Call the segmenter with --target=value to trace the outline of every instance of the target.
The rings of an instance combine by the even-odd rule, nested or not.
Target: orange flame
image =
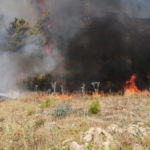
[[[44,55],[47,55],[51,52],[52,48],[52,44],[50,40],[51,39],[47,39],[47,44],[44,51],[43,52]],[[46,16],[45,15],[44,10],[45,9],[44,4],[44,0],[40,0],[40,6],[42,13],[42,17]],[[45,23],[45,29],[50,29],[51,26],[50,23],[46,22]]]
[[[24,78],[24,74],[22,73],[20,73],[20,79],[23,80]]]
[[[44,8],[43,2],[44,4],[44,0],[40,0],[40,7],[42,11],[42,16],[45,16],[45,13],[43,12]]]
[[[130,81],[126,81],[126,83],[124,87],[124,91],[125,95],[137,94],[139,94],[137,93],[146,94],[150,92],[146,90],[140,91],[139,90],[136,85],[135,83],[136,75],[132,75]]]
[[[62,94],[49,95],[48,96],[45,92],[43,96],[43,94],[41,95],[36,96],[40,99],[50,98],[51,96],[55,96],[53,97],[60,99],[58,98],[69,99],[74,97],[74,94],[73,93],[69,95],[67,94],[62,95]]]

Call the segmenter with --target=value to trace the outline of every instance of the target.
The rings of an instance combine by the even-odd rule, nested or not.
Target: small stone
[[[137,144],[135,144],[133,148],[133,150],[142,150],[143,149],[141,145]]]
[[[87,143],[92,141],[92,136],[94,132],[95,129],[93,128],[91,128],[82,135],[85,135],[84,139],[83,137],[83,142],[87,142]]]
[[[81,150],[81,149],[80,145],[76,142],[72,142],[71,144],[70,142],[69,150]]]
[[[106,136],[107,140],[108,141],[112,141],[113,139],[113,138],[109,133],[104,130],[102,130],[102,133]]]
[[[120,133],[120,134],[124,132],[125,131],[117,126],[118,125],[113,124],[111,125],[107,128],[107,130],[108,132],[113,133]]]
[[[142,121],[135,121],[133,124],[140,126],[143,126],[145,123]]]
[[[87,148],[89,144],[87,143],[85,143],[84,146],[84,148]]]
[[[127,129],[127,130],[129,134],[136,135],[136,131],[134,127],[132,126]]]
[[[83,138],[83,142],[91,142],[92,140],[92,134],[88,133],[90,134],[88,134]]]
[[[73,140],[73,138],[69,138],[71,139],[68,139],[62,142],[62,145],[64,145],[68,142],[74,141]]]
[[[0,122],[3,122],[5,119],[4,118],[0,118]]]
[[[107,129],[107,131],[116,133],[118,129],[118,126],[114,124],[110,125]]]
[[[103,144],[105,148],[105,150],[109,150],[109,148],[110,142],[104,142]]]
[[[101,128],[96,128],[98,134],[101,134],[102,130]]]
[[[40,115],[39,114],[35,114],[35,117],[39,117]]]
[[[94,129],[95,128],[90,128],[89,130],[84,133],[84,135],[91,134],[93,133]]]

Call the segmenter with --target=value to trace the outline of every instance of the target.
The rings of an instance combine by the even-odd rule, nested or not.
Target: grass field
[[[40,96],[34,93],[29,93],[20,98],[12,100],[7,100],[0,103],[0,150],[65,150],[69,149],[69,145],[71,141],[75,141],[82,146],[83,142],[82,140],[83,136],[83,133],[88,130],[92,127],[99,127],[107,131],[107,129],[110,125],[114,124],[121,128],[128,128],[131,124],[135,124],[138,122],[142,122],[141,126],[144,128],[150,129],[150,94],[141,94],[120,96],[118,95],[106,95],[93,97],[91,96],[80,96],[82,95],[67,97],[58,97],[50,95],[46,96]],[[132,136],[128,133],[110,133],[113,138],[118,144],[109,147],[110,150],[130,150],[135,149],[140,150],[150,150],[150,132],[143,137],[143,135],[139,134]],[[64,116],[60,117],[55,116],[51,113],[56,107],[62,105],[69,106],[74,112],[69,113]],[[89,114],[89,110],[91,103],[96,100],[98,100],[100,104],[99,107],[100,111],[96,114]],[[91,150],[93,149],[98,150],[103,149],[91,142],[92,143],[88,143],[87,150]],[[68,142],[62,142],[68,139]]]

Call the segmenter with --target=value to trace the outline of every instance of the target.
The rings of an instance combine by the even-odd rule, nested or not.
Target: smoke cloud
[[[47,71],[53,71],[63,60],[65,64],[64,71],[71,75],[79,74],[82,78],[84,82],[90,82],[94,80],[107,82],[109,80],[116,84],[118,80],[118,87],[120,88],[125,80],[127,80],[132,73],[137,73],[140,77],[139,84],[143,83],[147,80],[146,76],[150,73],[147,71],[149,63],[148,59],[149,53],[149,35],[147,34],[149,30],[148,23],[144,18],[150,18],[150,11],[148,7],[150,3],[148,0],[132,0],[128,1],[124,0],[93,0],[86,4],[84,0],[44,0],[44,6],[50,10],[52,20],[50,25],[56,29],[53,37],[52,35],[53,45],[53,50],[50,55],[44,56],[42,52],[43,47],[40,47],[33,43],[31,44],[27,44],[21,48],[21,50],[14,53],[10,52],[3,52],[3,38],[10,21],[14,20],[14,17],[22,18],[28,21],[32,26],[42,14],[40,7],[40,0],[27,0],[29,1],[21,0],[6,0],[4,1],[0,0],[0,23],[0,68],[1,81],[0,90],[6,90],[13,87],[18,77],[23,73],[25,77],[37,73],[43,73]],[[141,19],[133,20],[132,18],[143,18]],[[137,43],[140,39],[141,43]],[[138,54],[142,51],[142,55]],[[146,86],[142,84],[142,87]],[[28,38],[33,38],[29,36]]]
[[[5,91],[17,89],[16,81],[22,79],[20,78],[24,78],[37,74],[44,73],[52,71],[56,66],[56,62],[54,57],[52,57],[52,56],[54,52],[50,55],[45,55],[45,57],[42,53],[43,47],[40,47],[35,44],[27,44],[23,47],[22,47],[21,51],[13,52],[8,51],[6,52],[1,52],[0,57],[0,76],[1,74],[0,83],[1,83],[0,87],[0,91]],[[33,38],[33,36],[29,37],[28,37],[27,41],[31,39],[29,38]],[[55,56],[57,55],[58,58],[58,52],[57,54],[55,50]],[[37,39],[37,34],[36,37]]]

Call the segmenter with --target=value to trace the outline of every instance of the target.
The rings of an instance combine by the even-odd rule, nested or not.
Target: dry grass
[[[5,101],[0,103],[0,150],[31,150],[67,150],[68,144],[62,145],[62,142],[68,139],[72,138],[81,145],[82,143],[82,134],[86,131],[91,127],[100,127],[106,130],[108,126],[112,124],[116,124],[121,127],[127,126],[137,121],[143,121],[145,126],[150,126],[150,94],[144,95],[118,96],[106,96],[94,98],[86,96],[84,97],[80,96],[71,98],[57,98],[53,96],[49,96],[52,102],[52,104],[47,108],[40,108],[41,103],[47,99],[45,98],[39,98],[34,94],[28,94],[24,97],[19,99]],[[54,119],[51,115],[47,115],[48,112],[57,106],[62,104],[66,104],[78,110],[83,110],[86,114],[92,102],[98,98],[101,106],[101,112],[95,115],[89,116],[76,116],[72,115],[61,119]],[[143,150],[150,150],[150,137],[146,137],[144,141],[141,141],[140,137],[131,137],[126,134],[120,135],[115,133],[113,136],[115,140],[119,141],[120,144],[117,149],[126,150],[134,149],[135,144],[138,144],[142,146]],[[40,125],[36,125],[39,120],[43,121]],[[114,148],[109,148],[111,150]],[[89,147],[90,150],[90,144]]]

